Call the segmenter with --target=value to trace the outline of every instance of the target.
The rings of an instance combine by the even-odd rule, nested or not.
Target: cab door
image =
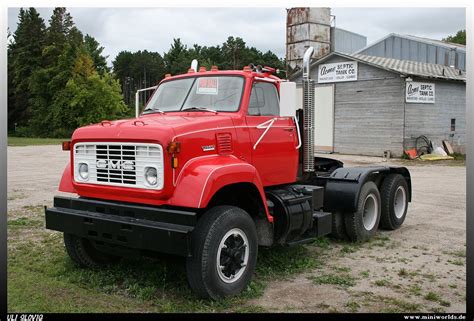
[[[251,147],[252,163],[256,168],[264,185],[268,186],[295,182],[297,173],[298,163],[298,139],[294,120],[290,117],[280,117],[280,113],[278,92],[274,83],[260,81],[254,83],[251,92],[246,120],[250,135],[251,143]]]

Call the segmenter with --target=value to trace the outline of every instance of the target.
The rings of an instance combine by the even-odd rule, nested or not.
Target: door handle
[[[294,130],[294,128],[290,127],[288,128],[287,128],[282,129],[289,132],[293,132]]]

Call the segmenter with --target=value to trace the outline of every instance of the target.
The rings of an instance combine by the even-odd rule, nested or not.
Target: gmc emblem
[[[135,168],[135,164],[133,161],[115,160],[108,160],[100,159],[102,160],[97,160],[96,165],[97,169],[108,169],[127,170],[134,170]]]

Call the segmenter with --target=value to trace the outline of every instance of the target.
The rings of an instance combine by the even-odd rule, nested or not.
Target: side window
[[[256,82],[253,86],[250,98],[249,104],[248,115],[254,115],[259,116],[270,115],[279,116],[279,100],[277,90],[273,84],[269,83],[261,82]]]

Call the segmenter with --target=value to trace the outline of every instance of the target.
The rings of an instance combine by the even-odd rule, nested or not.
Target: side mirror
[[[296,117],[296,82],[280,82],[280,116],[285,117]]]

